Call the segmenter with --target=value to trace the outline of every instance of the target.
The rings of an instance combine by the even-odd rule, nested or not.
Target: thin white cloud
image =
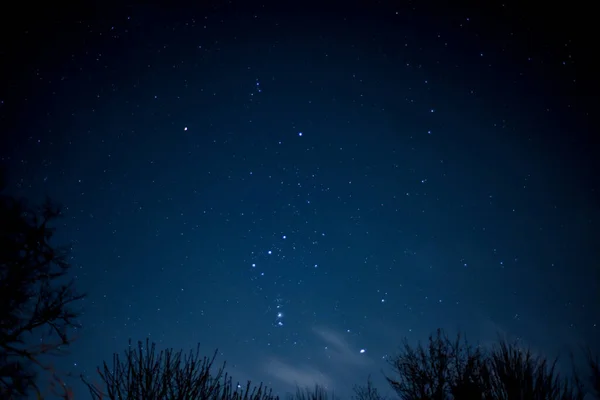
[[[323,341],[322,349],[328,357],[318,362],[328,372],[324,372],[316,366],[319,358],[315,358],[315,364],[306,364],[297,365],[272,356],[264,362],[264,370],[267,374],[280,382],[290,386],[290,390],[296,387],[303,388],[307,387],[311,388],[318,384],[328,390],[335,388],[335,383],[349,373],[358,372],[355,370],[372,365],[374,361],[365,353],[360,352],[361,348],[352,345],[345,340],[344,335],[327,328],[321,327],[313,329],[313,333]]]
[[[330,387],[332,384],[332,379],[317,369],[313,367],[306,365],[295,366],[276,358],[270,358],[265,365],[265,370],[268,374],[282,382],[292,387],[313,387],[317,384],[326,387]]]
[[[367,352],[361,354],[360,349],[348,343],[342,335],[326,328],[314,328],[313,331],[326,342],[328,354],[336,364],[346,366],[350,365],[359,366],[367,366],[373,363],[369,356],[368,358]]]

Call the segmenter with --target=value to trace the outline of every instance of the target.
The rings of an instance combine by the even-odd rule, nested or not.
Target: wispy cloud
[[[319,346],[323,351],[324,359],[316,355],[314,363],[294,364],[275,357],[270,357],[265,361],[264,370],[271,377],[291,387],[313,387],[318,384],[327,389],[334,389],[341,380],[363,368],[373,364],[373,360],[365,353],[361,353],[359,348],[348,342],[341,333],[324,327],[313,328],[314,335],[323,343]]]
[[[332,330],[325,328],[314,328],[313,331],[317,335],[326,343],[328,356],[337,364],[340,365],[367,366],[373,363],[366,353],[360,353],[360,349],[353,346],[345,340],[344,336]]]
[[[308,365],[301,365],[295,366],[276,358],[270,358],[265,365],[265,371],[271,376],[292,387],[298,386],[301,387],[313,387],[317,384],[327,387],[331,387],[332,383],[331,378],[317,369]]]

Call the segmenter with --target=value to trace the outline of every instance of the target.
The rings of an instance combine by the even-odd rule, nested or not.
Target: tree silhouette
[[[394,377],[386,376],[387,381],[401,399],[408,400],[426,399],[437,400],[470,398],[468,399],[480,399],[483,394],[483,380],[485,361],[480,348],[474,348],[458,335],[456,341],[451,341],[443,331],[438,329],[435,336],[431,335],[427,347],[425,347],[419,343],[414,349],[405,339],[403,343],[403,351],[389,361],[396,376]]]
[[[367,380],[366,386],[356,385],[353,388],[354,395],[352,399],[359,400],[384,400],[385,398],[384,396],[380,395],[378,389],[373,385],[370,375]]]
[[[394,373],[394,377],[386,376],[387,381],[402,400],[484,399],[489,400],[581,400],[585,397],[584,386],[576,373],[570,378],[560,376],[556,371],[557,358],[552,363],[542,357],[534,356],[530,349],[522,349],[517,342],[509,343],[501,338],[498,345],[486,350],[479,346],[473,347],[459,335],[454,342],[441,330],[437,330],[436,334],[429,337],[427,347],[420,344],[413,348],[405,339],[401,352],[389,361]],[[588,366],[591,371],[590,379],[592,391],[598,396],[600,385],[598,360],[588,352]]]
[[[498,345],[493,347],[487,360],[486,391],[487,396],[494,399],[568,400],[575,399],[582,400],[584,397],[583,388],[578,378],[574,379],[562,378],[556,371],[557,358],[551,362],[540,356],[534,356],[529,348],[524,349],[519,346],[518,342],[509,343],[501,339]]]
[[[155,343],[150,344],[147,338],[145,346],[138,341],[137,352],[129,340],[129,348],[125,352],[125,360],[121,361],[118,354],[114,354],[112,369],[104,362],[102,371],[98,368],[101,382],[90,382],[82,376],[83,381],[89,389],[93,399],[128,400],[144,399],[149,400],[188,400],[192,399],[219,400],[268,400],[277,399],[272,392],[262,385],[251,387],[249,380],[244,388],[238,384],[234,385],[231,377],[224,372],[225,363],[213,373],[213,367],[217,352],[210,358],[206,357],[200,358],[198,345],[195,353],[191,352],[186,356],[182,356],[183,350],[174,353],[172,349],[161,351],[156,356]]]
[[[43,356],[61,354],[72,341],[71,329],[80,326],[74,321],[81,313],[73,309],[73,303],[85,297],[74,290],[72,281],[66,281],[65,276],[70,268],[66,249],[53,247],[49,243],[55,230],[48,226],[60,216],[60,209],[48,200],[38,209],[30,209],[24,201],[0,193],[0,398],[7,399],[26,397],[32,388],[41,396],[40,388],[36,381],[40,369],[53,372],[52,367],[41,360]]]

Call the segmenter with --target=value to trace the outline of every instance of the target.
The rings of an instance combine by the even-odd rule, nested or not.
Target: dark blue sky
[[[56,244],[72,243],[73,271],[79,289],[88,293],[77,341],[71,347],[71,354],[56,363],[61,370],[89,375],[105,360],[126,348],[128,339],[157,341],[159,348],[192,349],[199,341],[206,356],[218,348],[234,379],[261,381],[283,393],[297,384],[322,383],[343,395],[372,373],[376,383],[403,338],[416,343],[438,327],[466,333],[471,341],[492,342],[498,333],[521,338],[538,351],[551,354],[586,343],[597,349],[599,314],[598,180],[593,173],[597,148],[590,135],[598,129],[590,114],[596,103],[583,43],[547,18],[492,1],[487,9],[446,10],[431,3],[335,11],[287,11],[225,5],[210,10],[139,7],[101,11],[69,10],[49,19],[25,19],[4,48],[4,80],[0,100],[1,156],[10,171],[9,192],[40,202],[45,194],[64,205],[66,216],[56,234]]]

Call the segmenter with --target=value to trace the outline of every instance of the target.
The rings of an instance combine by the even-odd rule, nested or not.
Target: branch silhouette
[[[28,207],[25,201],[2,194],[0,198],[0,290],[0,398],[12,398],[27,397],[32,389],[42,396],[37,380],[38,372],[43,369],[54,375],[54,379],[58,379],[52,366],[42,361],[42,356],[54,356],[63,354],[68,346],[74,340],[73,329],[80,327],[76,321],[82,312],[75,309],[74,304],[86,296],[75,291],[73,280],[65,281],[71,265],[67,262],[68,248],[54,247],[49,243],[55,231],[49,225],[61,216],[61,209],[49,200],[36,209]]]

